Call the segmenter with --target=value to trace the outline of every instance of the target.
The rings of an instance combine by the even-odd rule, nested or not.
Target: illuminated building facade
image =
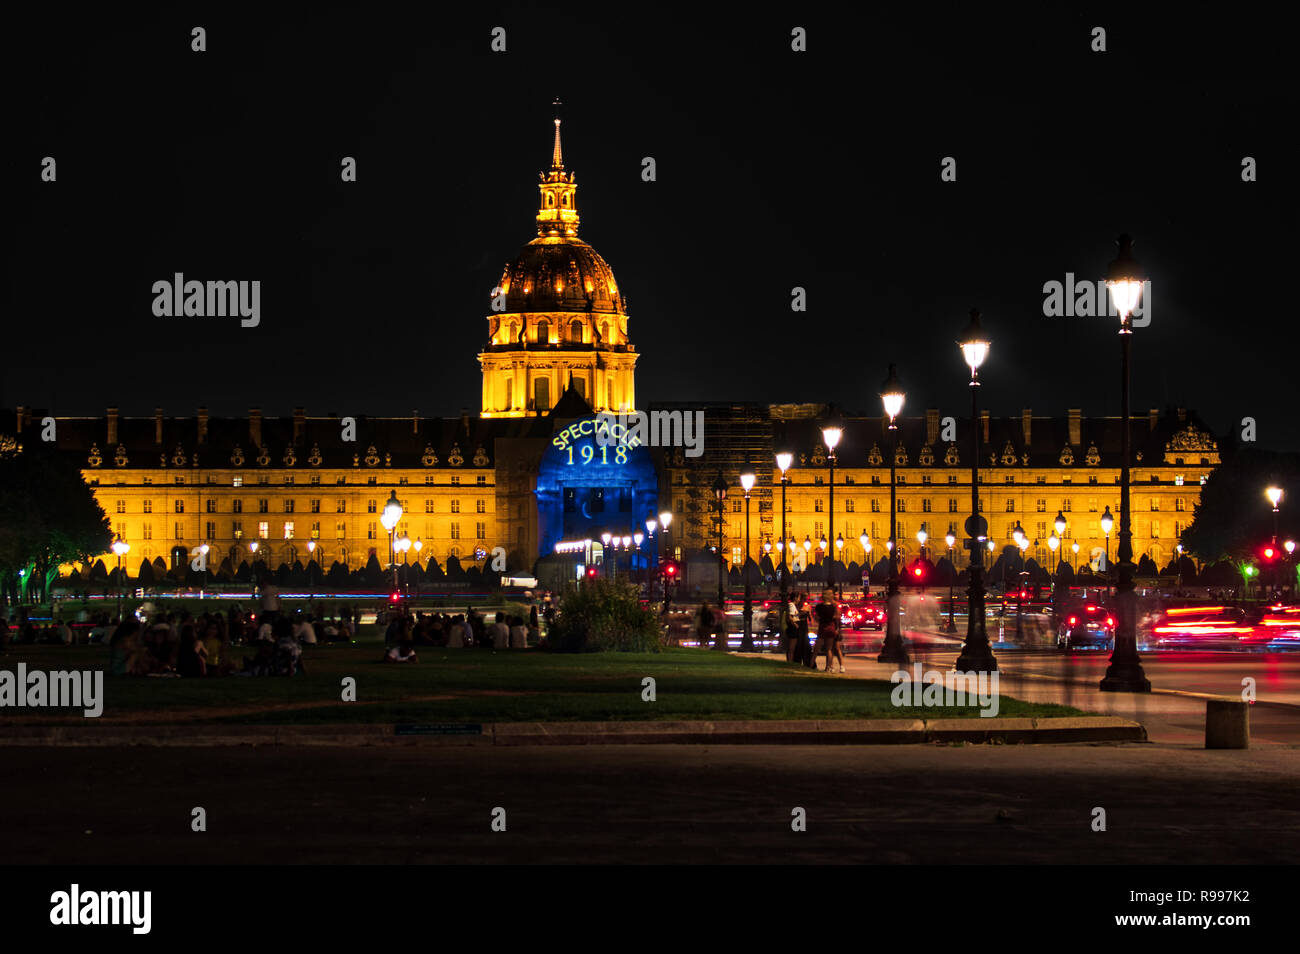
[[[829,468],[819,429],[820,405],[717,405],[705,408],[704,456],[622,440],[603,447],[595,432],[598,412],[635,410],[635,351],[628,338],[627,303],[603,257],[578,237],[575,176],[564,168],[557,118],[551,167],[539,181],[538,233],[506,267],[493,294],[482,367],[482,413],[452,418],[308,416],[304,408],[279,417],[211,418],[203,407],[187,417],[124,417],[111,407],[103,417],[55,417],[55,447],[77,462],[119,537],[131,544],[130,567],[146,559],[177,568],[200,543],[211,547],[210,567],[261,559],[271,566],[309,562],[308,543],[321,567],[388,564],[389,542],[379,517],[391,492],[405,510],[396,532],[420,543],[419,561],[482,563],[501,548],[511,571],[525,571],[562,541],[633,533],[664,508],[676,515],[659,552],[680,557],[717,542],[712,483],[721,471],[732,486],[723,513],[724,556],[734,565],[744,559],[744,507],[736,476],[749,467],[758,475],[749,531],[755,561],[780,537],[780,474],[772,467],[776,448],[795,454],[787,492],[787,540],[797,541],[791,565],[825,559],[818,544],[830,531]],[[1098,522],[1106,506],[1119,522],[1119,419],[1087,418],[1073,409],[1064,417],[982,418],[981,507],[1000,551],[1018,522],[1033,543],[1028,554],[1049,568],[1057,558],[1097,565],[1106,544]],[[1133,553],[1166,566],[1199,500],[1201,482],[1220,461],[1216,442],[1193,414],[1172,410],[1133,419]],[[917,553],[916,530],[926,527],[931,557],[946,556],[945,532],[960,532],[970,504],[969,420],[946,423],[937,410],[899,421],[898,542],[904,560]],[[834,535],[844,539],[840,563],[863,563],[862,532],[870,536],[872,565],[887,554],[890,437],[879,417],[847,419],[836,468]],[[48,414],[23,407],[0,415],[0,435],[35,446]],[[1054,557],[1046,546],[1059,510],[1068,522],[1063,545]]]

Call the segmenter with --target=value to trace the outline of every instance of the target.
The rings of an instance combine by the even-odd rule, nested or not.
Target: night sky
[[[56,12],[10,23],[7,57],[6,217],[10,235],[0,403],[51,408],[56,414],[191,413],[287,413],[452,414],[480,409],[478,352],[486,340],[489,294],[507,261],[536,234],[537,173],[550,165],[552,98],[561,97],[566,165],[577,173],[581,235],[609,261],[629,302],[640,406],[659,401],[835,402],[850,412],[881,413],[877,390],[892,360],[909,391],[909,411],[967,412],[967,373],[954,342],[976,304],[994,341],[981,399],[994,414],[1119,413],[1119,343],[1114,319],[1043,317],[1043,282],[1102,275],[1124,230],[1153,284],[1154,320],[1134,337],[1133,408],[1194,407],[1220,435],[1244,416],[1256,417],[1263,446],[1300,446],[1293,375],[1296,176],[1290,132],[1300,112],[1288,33],[1256,9],[1236,22],[1180,11],[1178,21],[1134,21],[1132,12],[960,18],[926,7],[912,21],[799,5],[773,15],[739,5],[718,16],[662,5],[565,5],[479,8],[451,17],[361,4],[341,12],[231,13],[223,6],[122,9],[92,20]],[[155,318],[151,285],[179,271],[198,280],[262,280],[262,325],[243,330],[236,319]],[[809,52],[789,52],[793,25],[808,27]],[[1108,53],[1088,50],[1092,26],[1108,28]],[[791,314],[790,289],[807,288],[809,312]],[[207,28],[208,52],[190,52],[190,27]],[[341,157],[357,157],[358,182],[340,182]],[[957,183],[940,182],[941,157],[957,158]],[[507,28],[508,53],[490,52],[490,30]],[[1259,182],[1241,182],[1241,157],[1257,159]],[[44,155],[57,158],[58,182],[39,181]],[[656,158],[658,182],[641,181],[643,156]]]

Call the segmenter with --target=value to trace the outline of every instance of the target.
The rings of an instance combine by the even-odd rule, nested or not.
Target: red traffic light
[[[597,569],[594,567],[589,567],[587,570],[587,577],[593,577],[597,576]]]
[[[674,563],[670,563],[665,566],[664,572],[666,576],[672,577],[676,575],[677,571],[677,567]]]
[[[923,569],[919,566],[914,568],[914,575],[919,579],[923,574]]]
[[[1263,555],[1266,560],[1270,560],[1274,559],[1276,552],[1274,548],[1270,546],[1264,548]]]
[[[390,602],[400,602],[400,595],[396,592],[392,592],[390,595]]]

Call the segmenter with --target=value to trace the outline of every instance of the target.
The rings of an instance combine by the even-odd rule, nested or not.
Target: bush
[[[662,634],[658,620],[653,612],[640,605],[638,588],[632,584],[600,578],[584,580],[581,585],[564,596],[548,635],[549,649],[561,652],[592,652],[611,651],[634,652],[658,652],[662,644]]]

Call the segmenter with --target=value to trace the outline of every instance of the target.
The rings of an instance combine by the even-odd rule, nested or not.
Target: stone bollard
[[[1207,700],[1206,716],[1205,745],[1206,749],[1249,749],[1249,703],[1230,700]]]

